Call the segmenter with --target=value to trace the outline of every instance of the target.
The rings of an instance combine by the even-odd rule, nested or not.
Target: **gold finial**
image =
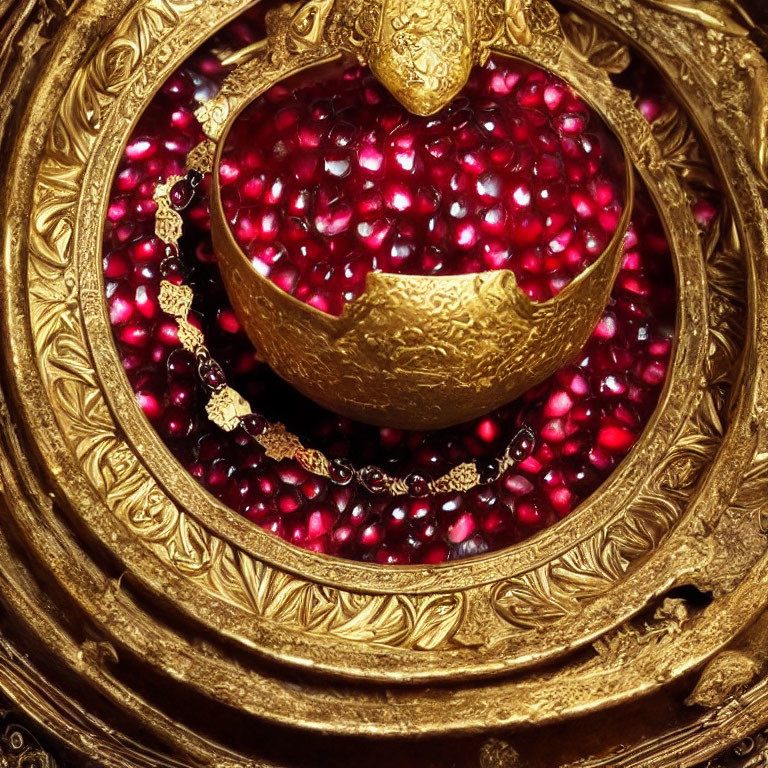
[[[368,62],[372,72],[408,110],[419,115],[428,115],[438,111],[458,93],[466,83],[474,62],[475,3],[470,0],[451,2],[444,0],[383,0],[377,36],[369,43]]]
[[[274,10],[268,16],[268,45],[275,51],[298,53],[320,47],[324,37],[333,37],[341,49],[356,56],[410,112],[423,116],[433,114],[449,103],[465,85],[475,64],[483,63],[493,42],[503,35],[515,46],[526,47],[533,41],[527,14],[527,0],[311,0],[305,3],[290,3]],[[242,63],[264,48],[264,42],[260,41],[233,54],[224,61],[226,66]]]

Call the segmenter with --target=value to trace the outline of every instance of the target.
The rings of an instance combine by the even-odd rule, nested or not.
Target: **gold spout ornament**
[[[527,20],[524,0],[375,0],[369,3],[358,0],[309,0],[308,2],[288,4],[272,13],[268,39],[237,51],[225,59],[225,64],[231,65],[248,59],[266,45],[285,46],[286,50],[296,53],[321,47],[326,35],[333,36],[338,47],[355,54],[361,64],[366,64],[391,93],[412,113],[424,116],[433,114],[449,103],[466,84],[473,66],[482,64],[487,60],[492,46],[506,36],[512,44],[525,48],[532,42],[532,33]]]
[[[304,5],[283,7],[268,15],[268,41],[232,59],[239,64],[225,81],[220,94],[199,111],[208,139],[200,150],[212,169],[211,217],[214,246],[228,293],[242,325],[261,355],[280,376],[317,403],[346,416],[379,425],[411,429],[441,428],[468,420],[510,401],[549,376],[583,347],[604,309],[621,262],[624,237],[633,206],[633,170],[625,148],[621,220],[604,252],[555,297],[535,303],[524,294],[509,269],[447,277],[369,272],[364,293],[346,306],[340,317],[332,316],[287,294],[254,268],[232,234],[222,203],[218,169],[228,134],[244,108],[276,82],[324,63],[357,57],[410,112],[427,116],[446,106],[465,85],[473,66],[484,63],[492,51],[548,66],[581,93],[614,92],[605,79],[595,88],[596,73],[567,43],[556,19],[543,10],[536,15],[521,2],[489,0],[442,1],[394,0],[361,3],[354,0],[314,0]]]

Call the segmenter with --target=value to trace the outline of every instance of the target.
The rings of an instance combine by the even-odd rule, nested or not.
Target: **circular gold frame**
[[[114,28],[89,51],[100,9],[86,1],[65,25],[28,106],[26,131],[16,145],[11,186],[6,194],[3,324],[9,383],[37,471],[6,482],[20,501],[7,511],[16,535],[51,585],[97,626],[104,642],[192,691],[270,721],[353,734],[447,733],[561,720],[645,694],[703,665],[765,609],[768,560],[761,498],[768,492],[768,452],[764,411],[767,328],[759,313],[766,289],[765,146],[749,122],[766,107],[766,66],[746,37],[673,15],[665,37],[652,4],[589,0],[580,6],[621,27],[667,76],[703,135],[734,221],[713,244],[701,239],[686,201],[687,174],[679,147],[650,129],[624,92],[616,93],[589,40],[566,63],[577,76],[594,78],[593,96],[627,142],[632,161],[659,207],[674,253],[679,286],[678,337],[671,374],[655,416],[635,449],[601,490],[570,518],[520,546],[469,561],[434,567],[386,569],[301,552],[246,523],[199,488],[169,456],[133,401],[107,326],[99,264],[101,225],[114,169],[136,117],[163,79],[203,38],[247,5],[238,1],[201,4],[192,0],[123,0],[114,4]],[[12,589],[6,598],[61,658],[110,698],[120,697],[138,714],[144,705],[103,673],[103,660],[80,657],[41,609],[27,608]],[[556,15],[546,3],[534,3],[531,12],[545,43],[533,52],[541,66],[562,65]],[[712,605],[682,616],[657,607],[671,588],[687,584],[714,593]],[[668,40],[685,32],[702,67],[684,71]],[[726,286],[743,283],[747,316],[734,318],[721,308]],[[290,685],[292,668],[324,673],[327,684]],[[211,639],[194,646],[172,620],[181,616]],[[633,616],[655,605],[646,641],[638,642]],[[712,81],[722,84],[723,103],[712,107]],[[442,684],[442,695],[409,684],[416,681]],[[659,32],[655,39],[639,33],[644,24]],[[124,572],[127,592],[111,574]],[[388,706],[381,706],[381,684],[386,684]]]

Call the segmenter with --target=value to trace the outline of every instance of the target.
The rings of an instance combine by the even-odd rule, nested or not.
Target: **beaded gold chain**
[[[435,479],[413,472],[404,478],[394,477],[375,465],[356,469],[347,460],[327,458],[321,451],[305,447],[297,436],[287,431],[282,423],[269,423],[264,416],[253,412],[245,398],[227,384],[226,375],[205,344],[204,334],[189,319],[194,297],[192,289],[183,283],[178,243],[182,234],[183,221],[180,213],[192,203],[206,173],[212,173],[213,142],[205,139],[187,155],[187,176],[172,176],[156,186],[154,197],[156,204],[155,233],[165,245],[165,256],[161,264],[161,281],[159,303],[162,310],[176,321],[179,341],[183,348],[194,355],[198,377],[209,394],[206,412],[211,421],[226,432],[241,428],[264,449],[266,456],[277,461],[292,459],[310,473],[327,478],[338,485],[347,485],[355,479],[372,494],[387,493],[394,496],[409,495],[419,497],[450,492],[466,491],[480,484],[488,484],[498,479],[506,470],[527,458],[533,450],[535,437],[531,428],[525,425],[516,433],[500,458],[461,463]]]

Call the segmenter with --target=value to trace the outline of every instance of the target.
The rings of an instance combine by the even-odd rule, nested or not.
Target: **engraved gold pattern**
[[[278,719],[290,710],[294,725],[351,731],[365,721],[369,733],[400,733],[393,714],[421,732],[541,722],[600,707],[675,679],[720,649],[763,607],[766,580],[763,499],[768,498],[766,425],[759,399],[765,391],[764,326],[756,323],[756,308],[765,302],[764,137],[764,65],[750,40],[722,20],[747,23],[714,3],[589,0],[582,7],[612,22],[675,83],[684,105],[697,105],[697,121],[716,157],[729,208],[715,236],[698,238],[678,200],[696,164],[688,151],[647,135],[627,110],[621,126],[666,218],[679,268],[681,311],[675,370],[654,423],[620,472],[581,512],[542,540],[482,561],[485,583],[474,563],[439,568],[439,591],[432,568],[390,576],[383,570],[349,567],[291,552],[291,569],[281,562],[279,545],[253,533],[220,532],[203,496],[183,492],[140,421],[123,378],[109,373],[111,352],[98,282],[98,223],[103,217],[111,158],[163,72],[200,42],[206,24],[220,23],[235,4],[148,1],[114,6],[114,26],[82,25],[81,30],[112,29],[87,52],[58,58],[57,87],[32,95],[45,109],[32,115],[45,145],[23,144],[8,184],[16,207],[4,206],[6,273],[5,342],[20,420],[2,428],[3,512],[24,544],[24,557],[3,557],[3,600],[20,614],[35,581],[12,572],[30,560],[58,583],[50,595],[67,592],[67,607],[90,610],[95,630],[194,691],[194,680],[205,679],[208,695],[249,712],[257,696],[261,717]],[[91,565],[67,534],[69,519],[102,543],[142,586],[229,640],[287,662],[313,663],[329,673],[355,674],[358,666],[381,673],[388,657],[408,679],[415,668],[460,680],[445,698],[406,687],[385,694],[335,687],[329,695],[291,687],[290,706],[267,673],[257,679],[207,646],[164,634]],[[705,762],[716,752],[768,721],[765,684],[756,684],[739,697],[653,742],[626,746],[616,754],[585,759],[581,766],[633,766]],[[146,707],[104,670],[108,654],[73,651],[67,633],[29,612],[25,618],[41,640],[107,698],[118,699],[189,764],[258,765],[261,760],[235,757]],[[653,642],[619,642],[629,617],[669,587],[688,579],[713,592],[714,602],[701,616],[668,614],[649,622]],[[541,658],[548,646],[558,651],[545,676],[531,675],[528,683],[493,679],[474,689],[465,682],[490,644],[494,663],[508,658],[522,667]],[[92,740],[99,726],[85,719],[73,723],[70,741],[95,760],[108,745],[116,765],[142,765],[127,741]],[[759,765],[765,741],[759,733],[712,765]],[[33,471],[7,456],[17,432],[30,436],[45,462]],[[583,664],[569,651],[599,635],[616,651],[603,663]],[[28,708],[50,723],[49,694],[29,686]],[[3,665],[5,682],[22,679],[19,660]],[[504,621],[488,613],[494,589]],[[140,460],[123,437],[124,428],[142,449]],[[728,310],[734,292],[745,302],[741,312]],[[239,622],[238,605],[251,619],[251,633]],[[62,723],[75,719],[65,702],[59,709]],[[484,750],[487,757],[512,753],[501,747]],[[277,639],[254,633],[273,625]],[[701,749],[701,733],[711,734],[712,746]],[[708,280],[705,286],[693,268],[699,262]],[[301,641],[311,637],[311,648],[302,658]],[[83,19],[99,15],[84,2]],[[50,596],[34,608],[45,614]],[[522,584],[514,569],[530,574]],[[152,765],[174,763],[159,756]]]

